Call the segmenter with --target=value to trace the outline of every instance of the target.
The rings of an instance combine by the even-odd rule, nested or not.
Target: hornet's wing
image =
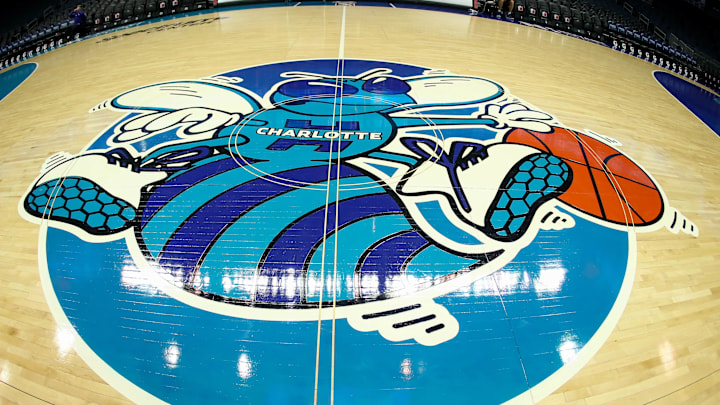
[[[230,87],[217,83],[197,81],[176,81],[156,84],[139,88],[126,92],[104,102],[93,108],[91,112],[110,107],[118,109],[131,110],[172,111],[198,107],[246,115],[261,108],[257,97],[239,88]]]

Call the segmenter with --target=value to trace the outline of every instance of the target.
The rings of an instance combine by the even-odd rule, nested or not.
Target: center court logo
[[[468,400],[486,383],[489,403],[552,391],[570,376],[568,370],[589,359],[613,327],[629,293],[634,263],[634,232],[666,228],[697,235],[697,227],[667,204],[666,196],[648,173],[617,149],[617,141],[564,127],[556,118],[511,95],[503,86],[488,79],[393,63],[359,60],[306,60],[251,67],[203,79],[161,83],[130,90],[94,107],[127,113],[76,155],[61,153],[50,158],[19,204],[26,219],[48,225],[44,245],[51,306],[68,319],[92,353],[85,360],[111,366],[110,378],[128,382],[155,397],[174,403],[192,402],[192,398],[247,398],[253,403],[305,403],[313,393],[312,375],[276,372],[280,363],[337,373],[343,403],[365,403],[372,398],[393,401],[406,394],[414,404],[438,397]],[[328,322],[345,318],[333,358],[345,359],[338,368],[316,360],[315,341],[330,343]],[[213,392],[188,394],[190,386],[168,391],[163,375],[195,382],[198,374],[212,382]],[[554,299],[564,326],[562,332],[541,321]],[[130,360],[112,349],[120,345],[133,347],[139,355]],[[391,381],[412,388],[411,394],[382,390]],[[270,398],[266,378],[287,390]],[[510,364],[494,355],[509,350]],[[513,336],[515,344],[503,349],[506,337]],[[542,356],[523,356],[523,351],[549,353]]]

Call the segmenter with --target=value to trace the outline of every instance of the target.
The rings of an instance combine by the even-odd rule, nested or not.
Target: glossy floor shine
[[[516,24],[457,14],[385,7],[302,6],[219,11],[139,26],[81,41],[31,59],[37,70],[0,102],[0,204],[1,216],[0,403],[74,403],[423,404],[439,402],[539,404],[712,404],[720,399],[719,170],[720,138],[657,81],[702,95],[711,112],[718,98],[646,62],[588,42]],[[0,73],[3,87],[11,83],[7,70]]]

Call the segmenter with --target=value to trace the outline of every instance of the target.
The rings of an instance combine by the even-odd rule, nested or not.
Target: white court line
[[[318,393],[321,338],[323,295],[325,284],[324,276],[325,270],[325,253],[327,237],[329,201],[330,192],[333,145],[335,139],[331,138],[329,151],[327,185],[326,191],[325,214],[321,261],[319,302],[318,313],[317,339],[316,344],[316,357],[314,391],[314,405],[318,403]],[[334,403],[334,370],[335,352],[334,348],[335,338],[336,277],[337,273],[337,233],[334,232],[336,239],[334,250],[334,257],[335,257],[332,281],[333,285],[333,309],[331,355],[331,385],[330,389],[331,399],[331,405]],[[340,101],[342,98],[342,77],[344,74],[344,52],[346,7],[343,7],[338,60],[335,79],[336,89],[340,88]],[[340,147],[342,141],[338,141],[337,175],[336,182],[335,230],[337,230],[338,224],[338,208],[337,203],[339,199]],[[337,103],[338,97],[336,93],[332,117],[333,128],[338,121],[336,121]],[[340,111],[340,121],[342,120],[342,112]]]
[[[343,7],[342,21],[341,26],[340,39],[339,52],[338,59],[340,60],[344,60],[344,52],[345,46],[344,44],[345,40],[346,18],[346,13],[347,7]],[[343,65],[344,67],[344,63],[343,61]]]
[[[332,322],[331,363],[330,405],[334,405],[335,364],[335,349],[336,325],[337,281],[338,251],[339,241],[339,234],[338,230],[339,224],[339,202],[341,150],[342,141],[338,137],[338,146],[336,166],[336,194],[335,199],[336,203],[334,229],[335,241],[334,246],[332,287],[333,295],[332,305],[333,311]],[[346,13],[347,7],[343,7],[343,11],[341,29],[341,38],[339,50],[338,62],[341,67],[340,77],[344,77],[344,47],[346,22]],[[340,102],[340,112],[338,121],[339,125],[338,132],[342,132],[343,106],[342,102],[343,98],[341,93]],[[341,92],[343,88],[341,82]]]

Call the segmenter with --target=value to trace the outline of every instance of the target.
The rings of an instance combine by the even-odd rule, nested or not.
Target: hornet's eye
[[[358,93],[358,89],[353,86],[347,84],[314,80],[298,80],[285,83],[278,88],[278,92],[287,96],[294,97],[339,97],[343,95],[349,95]]]
[[[362,88],[366,91],[377,94],[389,95],[398,94],[407,94],[410,90],[410,86],[405,81],[391,77],[377,77],[369,80],[363,84]]]

